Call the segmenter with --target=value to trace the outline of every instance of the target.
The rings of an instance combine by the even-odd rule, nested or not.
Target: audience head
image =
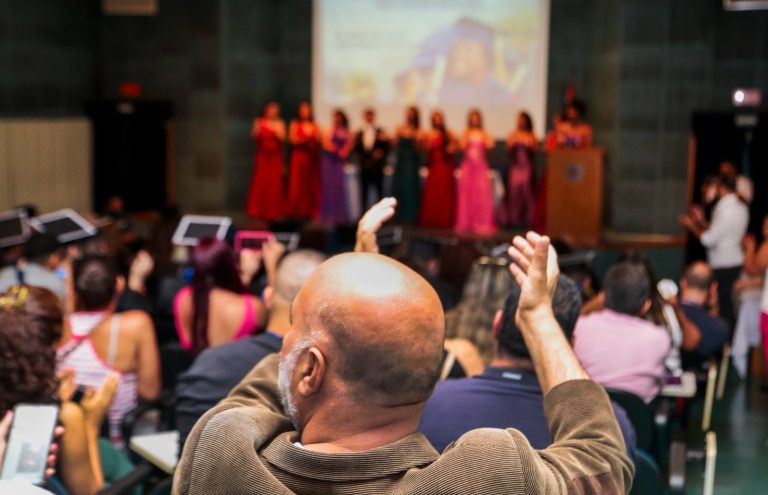
[[[640,267],[645,273],[649,282],[649,298],[651,302],[649,310],[643,315],[649,320],[658,325],[666,326],[666,320],[663,314],[664,299],[658,289],[658,281],[650,261],[648,257],[642,251],[631,249],[624,252],[619,261],[633,263]]]
[[[373,123],[375,119],[375,112],[373,108],[369,107],[364,110],[363,115],[364,120],[366,124],[373,124]]]
[[[609,269],[603,280],[603,289],[605,296],[605,304],[607,308],[616,312],[633,316],[643,316],[650,307],[650,301],[651,293],[650,289],[651,283],[645,268],[640,264],[624,261],[616,264]]]
[[[39,264],[51,269],[57,266],[61,260],[61,247],[57,239],[54,235],[46,233],[40,233],[32,236],[25,245],[24,250],[24,258],[29,262]]]
[[[396,411],[410,411],[399,406],[414,408],[416,417],[430,395],[439,376],[442,359],[444,332],[444,316],[437,294],[421,276],[393,259],[375,254],[346,253],[332,258],[320,265],[312,274],[299,292],[292,307],[292,328],[285,338],[281,354],[279,386],[283,403],[298,430],[302,430],[308,419],[320,411],[349,411],[374,410],[381,414],[390,414]]]
[[[123,281],[119,275],[116,267],[112,260],[102,255],[95,254],[81,256],[73,264],[73,272],[72,277],[75,296],[75,306],[78,311],[95,311],[108,309],[115,301],[117,296],[121,290]]]
[[[516,317],[521,291],[520,286],[513,280],[509,293],[506,298],[503,308],[500,312],[500,319],[497,329],[495,330],[497,342],[497,355],[530,360],[530,356],[522,334],[516,323]],[[566,276],[560,274],[552,301],[552,306],[555,317],[566,338],[570,341],[578,318],[580,314],[582,301],[580,290],[573,280]]]
[[[699,261],[690,264],[685,270],[681,282],[681,297],[703,305],[706,301],[716,284],[713,271],[707,262]]]
[[[265,289],[265,299],[270,311],[281,309],[287,311],[298,293],[308,278],[314,271],[326,258],[322,253],[313,250],[303,249],[286,255],[279,263],[276,272],[274,286]]]
[[[208,346],[208,333],[209,299],[210,291],[215,288],[221,289],[240,294],[244,293],[246,289],[241,280],[234,251],[229,244],[216,238],[209,237],[201,239],[192,251],[190,264],[194,272],[193,281],[193,319],[192,346],[193,352],[197,353]]]
[[[523,111],[518,114],[517,125],[517,129],[520,131],[533,132],[533,128],[532,119],[528,113]]]
[[[471,129],[483,129],[483,124],[482,115],[479,109],[474,108],[469,111],[468,116],[467,123],[467,127]]]
[[[494,317],[503,304],[512,284],[513,280],[509,270],[507,261],[501,258],[483,257],[475,261],[464,285],[462,295],[458,305],[448,314],[447,338],[465,338],[474,344],[487,363],[492,359],[495,345],[493,333],[493,326]]]
[[[306,101],[299,103],[297,114],[299,121],[312,122],[313,120],[313,114],[312,107],[310,103]]]
[[[732,160],[723,160],[719,166],[719,175],[724,176],[729,176],[735,178],[738,174],[738,169]]]
[[[735,193],[736,191],[736,177],[729,175],[721,174],[718,178],[718,194],[720,198],[728,194]]]
[[[280,112],[280,108],[279,104],[275,101],[271,101],[266,103],[262,111],[262,117],[269,119],[278,119]]]
[[[57,385],[55,374],[56,359],[55,344],[60,339],[63,313],[56,295],[46,289],[26,286],[16,286],[0,296],[0,351],[2,355],[0,362],[0,416],[20,402],[38,403],[54,402]]]
[[[349,125],[347,116],[344,111],[338,109],[333,112],[333,123],[335,128],[344,129],[348,129]]]
[[[409,106],[406,111],[406,120],[407,124],[414,128],[418,130],[420,127],[420,114],[419,109],[415,106]]]

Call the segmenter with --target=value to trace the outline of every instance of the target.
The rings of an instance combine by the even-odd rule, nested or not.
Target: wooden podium
[[[586,149],[573,149],[553,150],[548,154],[547,163],[547,234],[554,238],[567,236],[579,244],[595,245],[600,241],[602,226],[604,165],[604,150],[600,148],[588,148]]]

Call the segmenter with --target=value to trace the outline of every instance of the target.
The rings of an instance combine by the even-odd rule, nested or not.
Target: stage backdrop
[[[502,138],[515,126],[517,110],[526,110],[531,114],[538,134],[542,135],[545,128],[550,0],[314,0],[312,101],[320,125],[328,125],[331,111],[338,106],[346,110],[354,127],[360,124],[362,108],[371,106],[377,109],[379,123],[391,130],[403,120],[404,106],[414,104],[422,110],[422,125],[428,125],[428,112],[437,107],[445,111],[449,128],[457,131],[464,128],[468,109],[477,107],[483,112],[486,129],[496,137]]]

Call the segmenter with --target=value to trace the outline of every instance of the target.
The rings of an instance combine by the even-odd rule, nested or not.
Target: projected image
[[[486,128],[496,136],[506,135],[514,124],[514,114],[523,108],[531,113],[540,133],[544,128],[549,1],[545,0],[355,0],[323,0],[315,3],[315,41],[313,93],[316,113],[322,124],[333,107],[346,107],[354,119],[363,107],[372,106],[378,110],[381,124],[393,127],[399,120],[404,106],[414,104],[425,110],[440,108],[445,111],[449,125],[455,128],[463,127],[468,108],[479,107],[486,117]]]

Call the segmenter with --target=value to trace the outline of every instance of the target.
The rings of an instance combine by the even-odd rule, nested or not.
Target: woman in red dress
[[[320,176],[319,167],[320,134],[319,129],[313,118],[311,106],[308,102],[302,102],[299,106],[297,120],[292,121],[289,128],[289,140],[292,146],[290,161],[290,175],[287,200],[285,211],[287,216],[298,218],[308,219],[317,217],[319,213]]]
[[[269,102],[265,107],[261,117],[255,120],[252,127],[251,135],[256,144],[254,171],[252,177],[246,205],[246,214],[250,217],[268,221],[272,221],[281,217],[283,213],[283,143],[285,139],[285,123],[279,117],[279,105],[275,102]]]
[[[455,214],[455,193],[454,162],[453,155],[455,148],[455,141],[452,134],[446,129],[443,113],[439,111],[434,111],[431,117],[432,129],[425,134],[424,141],[424,147],[427,151],[428,155],[427,161],[428,173],[422,194],[422,202],[420,216],[420,225],[424,227],[449,229],[454,226]]]

